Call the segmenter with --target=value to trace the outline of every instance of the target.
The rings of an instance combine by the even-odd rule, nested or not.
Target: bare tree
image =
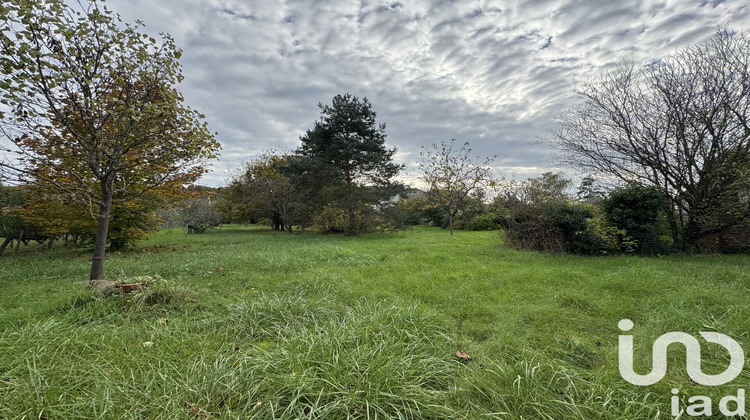
[[[182,207],[171,212],[171,218],[185,228],[184,238],[191,230],[196,233],[204,233],[209,229],[218,226],[221,222],[220,216],[211,202],[210,197],[201,197],[187,200]]]
[[[658,61],[643,67],[628,63],[579,88],[577,92],[584,102],[558,118],[561,127],[552,134],[550,140],[564,152],[563,160],[577,167],[624,181],[659,187],[669,199],[669,220],[675,246],[683,250],[698,251],[700,239],[748,219],[749,213],[746,195],[750,184],[750,41],[746,35],[722,30],[705,43],[687,47]]]
[[[448,145],[442,140],[440,145],[432,144],[434,151],[424,149],[421,153],[422,161],[418,166],[422,174],[420,178],[428,184],[428,198],[444,212],[451,235],[453,235],[453,220],[461,209],[467,197],[473,192],[492,184],[492,170],[489,166],[496,156],[483,159],[479,157],[472,157],[468,142],[464,143],[460,149],[456,148],[456,140],[452,139]]]

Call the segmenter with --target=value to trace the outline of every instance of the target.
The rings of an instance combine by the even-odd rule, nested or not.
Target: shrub
[[[349,225],[349,216],[346,210],[338,207],[327,206],[313,215],[312,225],[313,229],[320,233],[345,233]],[[381,215],[376,213],[374,209],[368,208],[363,208],[356,211],[355,234],[378,231],[379,230],[393,230],[398,228],[398,226],[394,226]]]
[[[500,228],[499,219],[497,215],[488,211],[475,215],[469,219],[460,218],[456,223],[455,228],[457,229],[472,230],[476,231],[483,230],[495,230]]]
[[[638,185],[632,185],[616,189],[601,203],[607,222],[619,231],[616,235],[618,248],[623,252],[631,252],[646,255],[662,254],[668,252],[668,247],[660,238],[663,230],[662,226],[663,212],[666,206],[666,197],[655,187],[646,187]]]
[[[462,205],[458,214],[454,221],[454,226],[456,229],[471,230],[491,230],[499,228],[498,217],[491,211],[491,205],[486,204],[484,190],[467,197]]]
[[[589,230],[578,232],[568,241],[568,251],[574,254],[595,256],[609,253],[615,249],[610,245],[606,239]]]
[[[385,207],[380,212],[382,224],[377,229],[381,231],[387,231],[404,230],[411,226],[419,224],[418,220],[415,221],[414,217],[396,204]]]
[[[313,216],[313,221],[312,225],[313,229],[320,233],[340,233],[344,232],[348,223],[348,218],[345,210],[339,208],[327,206]]]
[[[533,250],[554,253],[572,253],[590,255],[600,255],[608,253],[611,248],[605,239],[598,235],[592,227],[591,220],[595,217],[596,209],[593,205],[567,201],[564,191],[568,182],[558,175],[547,173],[540,178],[528,180],[507,190],[492,203],[491,207],[497,216],[501,225],[505,229],[504,236],[508,244],[519,249]]]
[[[410,226],[424,224],[437,226],[441,226],[445,220],[445,216],[442,210],[436,205],[428,203],[425,197],[421,196],[416,197],[401,199],[394,206],[404,215],[404,223]]]
[[[509,214],[502,219],[506,241],[517,248],[544,252],[559,253],[569,252],[590,255],[599,255],[607,252],[609,248],[605,240],[589,230],[589,221],[594,215],[592,208],[586,205],[567,202],[517,203],[509,207]]]

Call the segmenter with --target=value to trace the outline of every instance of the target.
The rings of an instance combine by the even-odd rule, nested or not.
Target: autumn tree
[[[0,237],[5,239],[0,244],[0,256],[2,256],[6,248],[15,240],[23,241],[24,233],[32,228],[21,216],[22,208],[28,199],[28,195],[19,186],[7,186],[0,184]]]
[[[243,216],[245,220],[264,218],[270,220],[274,230],[286,230],[291,233],[296,208],[298,204],[298,194],[290,179],[285,175],[284,170],[288,165],[291,157],[272,152],[268,152],[249,162],[245,162],[230,178],[227,186],[222,193],[222,198],[244,207]]]
[[[679,250],[698,251],[701,238],[750,220],[750,207],[747,196],[750,185],[750,37],[721,30],[705,43],[687,47],[646,66],[629,62],[576,89],[583,102],[558,118],[560,128],[549,139],[563,151],[563,160],[584,170],[631,183],[658,188],[668,200],[667,213],[674,243]]]
[[[17,188],[22,188],[26,197],[23,205],[16,207],[14,211],[23,221],[28,226],[34,227],[34,229],[25,229],[24,238],[31,238],[30,233],[35,232],[38,239],[47,238],[49,247],[58,239],[63,238],[67,243],[70,238],[76,243],[94,242],[96,238],[98,206],[92,202],[85,205],[77,201],[68,194],[62,193],[55,188],[47,186],[42,182],[31,184],[25,184]],[[117,201],[112,208],[108,234],[109,251],[120,250],[144,237],[146,233],[158,230],[159,219],[156,213],[158,209],[168,205],[182,196],[188,197],[190,194],[171,194],[165,197],[160,197],[158,191],[154,190],[126,201]]]
[[[35,184],[26,184],[16,187],[23,190],[26,198],[23,205],[17,207],[16,212],[26,225],[35,227],[36,231],[49,238],[50,244],[59,237],[69,235],[74,235],[78,238],[88,236],[93,238],[96,228],[96,224],[87,209],[79,205],[75,205],[66,194],[61,194],[55,190],[50,190]]]
[[[421,178],[428,186],[427,192],[429,200],[440,208],[445,216],[450,233],[453,236],[453,225],[454,219],[472,193],[494,184],[492,170],[489,165],[494,160],[494,156],[485,158],[471,155],[471,150],[467,141],[459,149],[456,144],[456,140],[452,139],[447,145],[443,140],[439,145],[433,143],[431,151],[424,147],[421,153],[422,160],[419,166]]]
[[[396,148],[389,149],[385,147],[385,124],[376,123],[376,114],[367,98],[361,100],[354,96],[348,94],[334,96],[331,105],[318,104],[321,111],[321,119],[315,122],[315,126],[300,138],[302,144],[296,151],[296,159],[292,166],[298,173],[306,176],[294,179],[306,185],[301,189],[309,191],[328,191],[333,201],[339,202],[348,215],[348,227],[346,231],[349,236],[355,234],[357,206],[375,204],[393,194],[394,179],[402,167],[392,161]]]
[[[213,134],[208,131],[202,115],[186,106],[176,86],[183,78],[179,61],[181,54],[170,35],[162,35],[160,41],[140,32],[141,23],[121,25],[119,17],[95,0],[78,2],[80,9],[73,8],[62,0],[9,0],[0,9],[0,92],[6,112],[0,115],[0,128],[4,137],[13,145],[4,147],[7,155],[0,164],[5,171],[24,181],[45,184],[83,204],[96,206],[97,228],[90,277],[91,281],[103,278],[104,258],[113,206],[158,190],[162,196],[193,182],[206,172],[206,162],[215,156],[219,148]]]
[[[12,240],[16,241],[15,251],[18,252],[21,243],[27,243],[31,241],[42,243],[46,241],[49,247],[62,234],[67,233],[72,225],[76,224],[78,219],[68,219],[71,215],[70,208],[47,194],[38,186],[28,185],[22,185],[6,186],[0,185],[0,237],[5,238],[0,247],[0,257]]]

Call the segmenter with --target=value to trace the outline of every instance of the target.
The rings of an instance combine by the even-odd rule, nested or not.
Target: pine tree
[[[386,136],[385,125],[376,123],[376,114],[367,98],[360,101],[355,95],[335,95],[331,105],[318,104],[321,111],[321,119],[301,137],[302,145],[295,151],[299,161],[295,166],[304,169],[311,184],[317,184],[315,190],[323,187],[332,188],[336,191],[333,196],[338,198],[348,214],[349,224],[347,231],[348,235],[356,234],[356,210],[359,205],[372,204],[384,198],[382,193],[389,190],[392,183],[392,178],[397,175],[402,166],[392,162],[396,148],[387,149],[384,144]]]

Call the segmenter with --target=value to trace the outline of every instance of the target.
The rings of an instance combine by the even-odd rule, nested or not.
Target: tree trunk
[[[9,244],[13,241],[13,237],[7,237],[0,246],[0,256],[2,256],[5,250]]]
[[[450,211],[448,214],[448,226],[450,231],[450,235],[452,235],[454,234],[453,225],[453,215]]]
[[[351,204],[348,210],[349,221],[349,225],[347,231],[347,235],[350,236],[354,236],[355,234],[355,230],[356,218],[354,209],[352,205]]]
[[[90,281],[101,280],[104,274],[104,259],[106,248],[108,232],[113,196],[111,183],[105,181],[101,183],[102,199],[99,212],[97,230],[91,266]]]
[[[690,215],[684,229],[683,236],[683,251],[694,253],[699,253],[701,249],[700,244],[701,234],[702,228],[696,220],[693,215]]]
[[[20,245],[23,240],[24,233],[24,229],[21,229],[19,235],[17,239],[17,242],[15,246],[14,253],[17,254],[18,254],[20,247]]]
[[[682,241],[680,229],[678,223],[679,211],[677,207],[673,202],[669,202],[666,208],[667,214],[667,219],[670,226],[670,230],[672,238],[672,245],[673,249],[682,249]]]
[[[356,234],[355,229],[356,221],[355,208],[353,194],[353,181],[349,170],[347,170],[346,183],[347,181],[347,195],[349,223],[348,228],[346,234],[348,236],[353,236]]]
[[[283,210],[279,212],[279,219],[281,224],[281,228],[282,232],[286,230],[290,233],[292,233],[292,226],[290,222],[287,217],[286,218],[287,212],[285,208]]]

